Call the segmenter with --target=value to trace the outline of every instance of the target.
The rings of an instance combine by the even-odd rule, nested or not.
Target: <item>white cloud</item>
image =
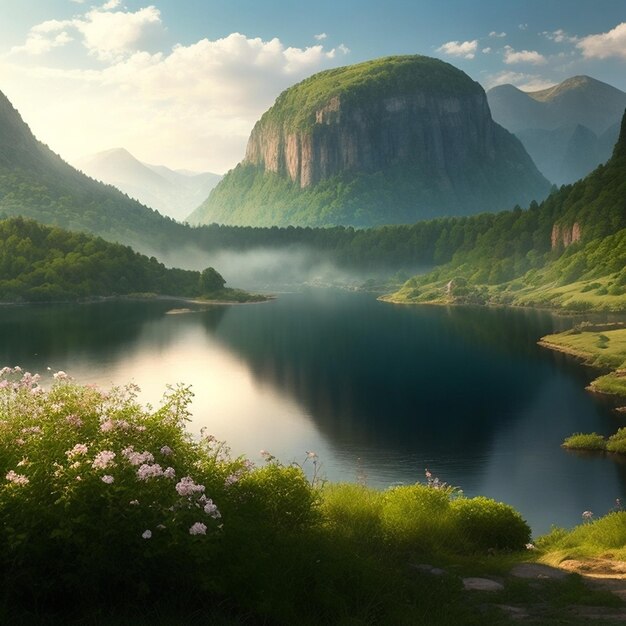
[[[589,58],[604,59],[614,57],[626,59],[626,22],[622,22],[611,30],[605,33],[591,35],[581,38],[577,45],[585,58]]]
[[[436,52],[440,52],[450,56],[461,57],[468,59],[474,59],[478,46],[478,40],[474,40],[470,41],[461,42],[457,41],[452,41],[445,43],[438,48]]]
[[[124,146],[143,160],[199,170],[225,171],[243,157],[248,136],[255,122],[283,89],[319,70],[339,65],[349,50],[344,44],[328,50],[321,44],[301,48],[285,46],[279,39],[264,40],[234,33],[217,40],[204,39],[187,46],[179,45],[168,52],[152,53],[140,50],[110,60],[100,69],[67,68],[20,65],[16,57],[0,62],[0,72],[3,76],[3,90],[13,101],[38,136],[66,158],[70,159],[119,145]],[[58,34],[54,23],[39,27],[39,32]]]
[[[550,81],[535,74],[522,73],[510,71],[503,71],[496,74],[488,75],[484,82],[487,89],[504,84],[512,84],[524,91],[536,91],[549,88],[555,85],[554,81]]]
[[[10,49],[10,54],[16,54],[23,53],[29,55],[40,55],[45,54],[56,48],[61,47],[74,40],[64,28],[63,22],[58,22],[59,26],[57,27],[57,20],[50,20],[39,25],[31,30],[28,34],[25,43],[20,46],[15,46]]]
[[[489,37],[496,38],[502,38],[506,37],[506,32],[500,32],[492,31],[489,33]]]
[[[548,39],[553,41],[557,43],[576,43],[579,39],[575,36],[571,36],[566,32],[562,29],[558,29],[554,31],[545,31],[541,33]]]
[[[327,34],[324,32],[314,35],[314,37],[317,41],[321,41],[327,39]]]
[[[482,53],[487,54],[491,53],[492,52],[492,48],[490,47],[486,47],[482,49]]]
[[[516,51],[510,46],[505,46],[504,51],[504,64],[529,63],[535,65],[545,64],[548,60],[537,51],[532,51],[526,50]]]
[[[104,4],[100,7],[104,10],[110,10],[116,8],[121,5],[121,0],[109,0]]]
[[[11,53],[43,54],[72,40],[67,33],[72,31],[82,38],[82,42],[90,54],[101,60],[111,60],[118,59],[139,49],[151,38],[158,36],[163,32],[160,11],[154,6],[145,7],[134,12],[123,11],[109,11],[119,5],[119,0],[111,0],[99,8],[93,8],[83,15],[67,20],[48,20],[31,28],[24,45],[12,48]],[[65,33],[68,36],[58,37],[58,33]]]
[[[521,30],[527,30],[528,26],[528,24],[526,23],[522,23],[518,25],[518,29]]]

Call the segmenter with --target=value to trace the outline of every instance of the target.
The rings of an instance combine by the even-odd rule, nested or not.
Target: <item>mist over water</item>
[[[328,253],[312,249],[302,245],[294,245],[280,248],[263,247],[245,250],[225,249],[214,251],[205,251],[195,246],[191,246],[156,254],[157,258],[167,266],[200,271],[209,266],[213,267],[227,280],[227,286],[251,290],[266,291],[288,289],[305,285],[338,286],[352,288],[360,287],[367,280],[383,281],[400,271],[406,279],[413,275],[427,271],[429,267],[421,266],[403,268],[364,270],[348,269],[334,262]]]

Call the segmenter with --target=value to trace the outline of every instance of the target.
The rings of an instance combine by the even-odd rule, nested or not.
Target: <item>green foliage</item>
[[[563,447],[571,449],[586,450],[598,450],[602,451],[607,449],[607,443],[604,437],[596,433],[576,433],[564,439]]]
[[[403,546],[418,554],[440,553],[456,544],[455,528],[450,513],[450,499],[454,491],[448,488],[438,489],[425,485],[417,484],[410,486],[396,487],[385,493],[381,517],[382,531],[389,542]]]
[[[413,55],[385,57],[357,64],[324,71],[314,75],[286,90],[278,97],[274,106],[265,113],[257,125],[282,124],[289,131],[309,129],[316,123],[315,112],[335,97],[340,97],[343,103],[356,105],[379,100],[391,93],[398,95],[410,94],[418,90],[424,93],[445,96],[455,96],[482,92],[481,87],[464,73],[448,63],[427,56]]]
[[[606,446],[607,451],[612,452],[623,454],[626,454],[626,427],[621,427],[616,433],[609,437]]]
[[[509,550],[522,550],[530,540],[530,528],[521,515],[510,506],[484,497],[476,497],[469,499],[460,498],[451,501],[451,510],[453,519],[463,539],[476,550],[484,549]]]
[[[535,544],[542,554],[542,558],[548,562],[560,562],[563,558],[596,557],[606,556],[608,551],[616,559],[624,559],[626,555],[626,511],[614,511],[594,521],[584,523],[569,531],[557,528],[550,533],[536,540]]]
[[[459,276],[465,276],[472,285],[498,286],[489,295],[489,300],[498,303],[555,307],[577,312],[591,310],[624,310],[626,306],[625,291],[622,285],[626,264],[626,159],[618,150],[607,164],[599,167],[583,180],[554,192],[540,206],[533,202],[526,212],[520,209],[492,216],[478,216],[450,224],[461,230],[461,244],[454,246],[451,260],[435,271],[417,278],[410,288],[431,287],[425,293],[432,292],[432,287]],[[575,225],[582,235],[582,240],[564,249],[558,237],[552,242],[554,233],[573,231]],[[390,299],[411,301],[408,284]],[[442,232],[436,246],[440,245],[446,236]]]
[[[151,293],[190,297],[199,296],[223,290],[225,280],[212,268],[207,268],[202,273],[178,269],[169,269],[155,259],[136,253],[129,247],[107,242],[100,238],[46,226],[21,218],[0,220],[0,301],[45,301],[72,300],[97,296],[126,295],[136,293]]]
[[[199,280],[199,289],[200,293],[210,293],[222,289],[227,281],[213,268],[209,267],[202,271]]]

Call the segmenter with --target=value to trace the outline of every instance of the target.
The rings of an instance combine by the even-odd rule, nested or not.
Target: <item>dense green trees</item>
[[[207,268],[203,273],[177,269],[168,269],[154,257],[150,258],[133,251],[130,247],[109,243],[98,237],[66,231],[55,227],[48,227],[24,218],[0,219],[0,301],[37,301],[70,300],[94,296],[122,295],[143,292],[191,297],[210,293],[223,288],[225,280],[212,268]]]

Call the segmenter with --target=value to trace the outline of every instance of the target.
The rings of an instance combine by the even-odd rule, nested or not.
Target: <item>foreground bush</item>
[[[63,602],[66,596],[87,595],[94,601],[106,595],[140,597],[176,587],[229,595],[233,577],[228,574],[240,568],[251,572],[250,560],[266,553],[268,544],[279,539],[283,543],[315,522],[317,495],[299,468],[284,467],[273,461],[258,469],[244,459],[230,460],[223,446],[209,436],[193,442],[184,429],[191,394],[187,388],[169,389],[161,408],[150,413],[137,404],[133,386],[107,392],[73,384],[61,371],[49,392],[42,390],[37,376],[5,368],[0,371],[0,549],[0,563],[5,593]],[[215,567],[228,560],[230,570]]]
[[[65,606],[159,606],[184,616],[191,606],[226,623],[391,623],[398,624],[475,623],[462,602],[459,580],[423,578],[407,566],[416,559],[438,559],[457,554],[485,553],[492,549],[521,549],[529,534],[528,527],[510,507],[482,498],[468,499],[429,476],[429,482],[380,492],[360,485],[328,485],[320,489],[296,463],[286,467],[268,454],[260,467],[243,458],[231,459],[225,446],[208,435],[194,441],[185,431],[191,394],[188,388],[169,389],[160,408],[150,411],[138,405],[134,386],[106,391],[73,383],[60,371],[48,391],[41,388],[39,378],[17,368],[0,370],[0,618],[18,607],[34,607],[46,616]]]

